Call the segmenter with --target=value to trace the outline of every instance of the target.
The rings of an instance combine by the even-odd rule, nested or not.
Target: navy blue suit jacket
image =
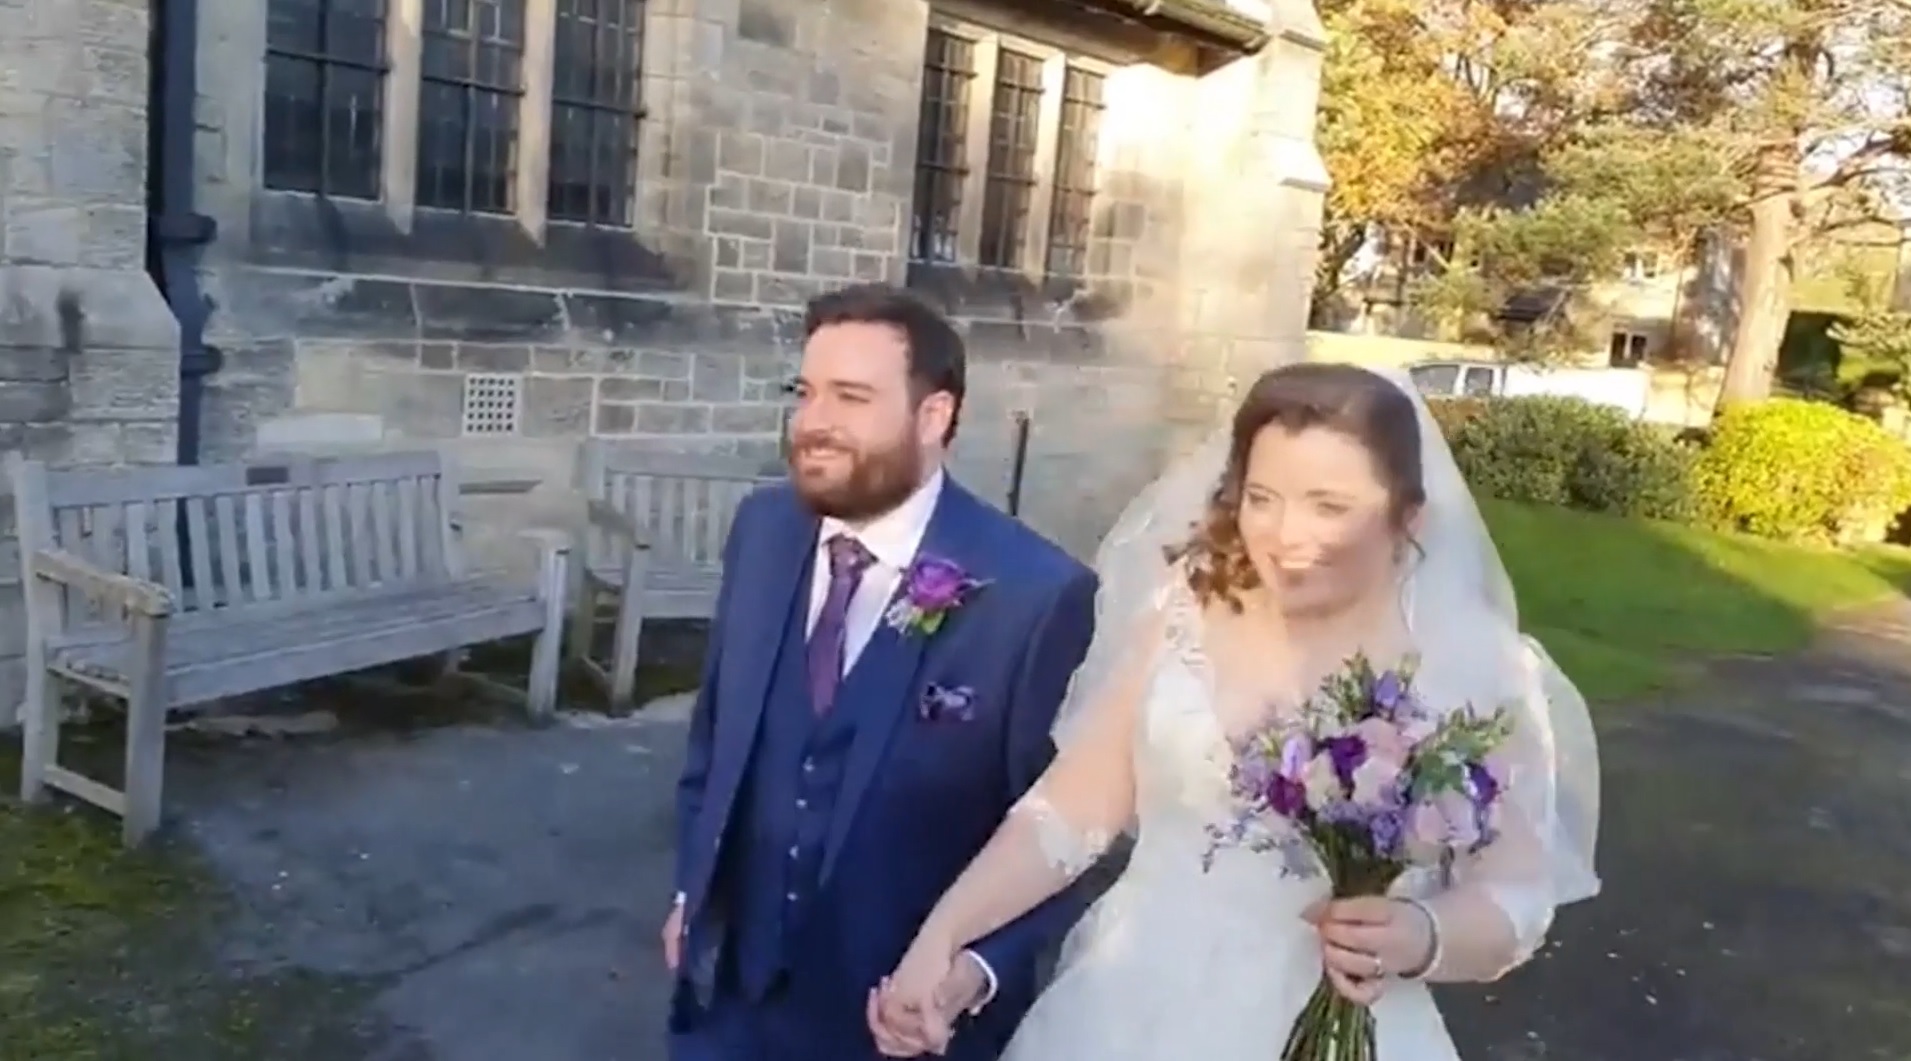
[[[1019,522],[987,505],[951,480],[946,481],[918,552],[951,559],[986,584],[928,637],[880,626],[855,666],[878,669],[861,677],[868,706],[858,724],[823,852],[820,889],[807,915],[804,952],[791,972],[833,1026],[846,1017],[860,1027],[866,992],[897,964],[924,918],[1054,756],[1050,730],[1068,685],[1092,638],[1096,581],[1092,571]],[[739,508],[724,554],[725,571],[678,791],[678,888],[684,897],[686,934],[675,1007],[710,1003],[725,918],[712,888],[760,727],[781,630],[815,545],[820,523],[785,482],[759,488]],[[974,946],[998,976],[998,993],[981,1014],[960,1028],[952,1055],[994,1056],[1034,999],[1038,958],[1080,915],[1084,899],[1071,888]],[[921,710],[929,683],[973,691],[974,717],[963,721]],[[857,1051],[874,1049],[865,1029]]]

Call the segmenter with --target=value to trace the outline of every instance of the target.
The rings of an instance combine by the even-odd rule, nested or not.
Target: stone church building
[[[857,279],[904,281],[945,306],[968,328],[972,387],[955,473],[987,498],[1007,495],[1015,414],[1030,420],[1022,515],[1082,551],[1169,451],[1208,427],[1235,383],[1301,354],[1324,174],[1312,141],[1323,32],[1309,0],[274,0],[226,4],[189,0],[0,0],[0,449],[58,462],[217,461],[271,452],[444,447],[473,475],[536,482],[500,519],[546,519],[563,510],[574,447],[586,436],[637,439],[671,451],[775,457],[806,296]],[[10,505],[0,504],[0,705],[16,701],[19,607]]]

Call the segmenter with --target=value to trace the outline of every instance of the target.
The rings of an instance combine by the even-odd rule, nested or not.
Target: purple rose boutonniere
[[[905,573],[901,592],[886,614],[886,620],[891,627],[904,634],[915,633],[926,637],[935,633],[950,614],[986,583],[970,577],[959,565],[945,558],[924,554],[919,556]]]

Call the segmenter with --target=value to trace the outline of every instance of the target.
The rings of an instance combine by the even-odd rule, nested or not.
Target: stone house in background
[[[0,440],[56,461],[223,460],[276,452],[441,447],[474,475],[536,481],[530,495],[484,501],[486,530],[568,517],[571,456],[584,437],[629,439],[670,451],[775,458],[808,295],[859,279],[909,283],[949,309],[970,336],[970,391],[955,472],[986,497],[1007,494],[1015,413],[1032,421],[1022,514],[1066,543],[1085,550],[1167,452],[1209,427],[1232,388],[1266,366],[1300,358],[1325,175],[1312,142],[1323,34],[1309,0],[284,0],[199,5],[195,39],[147,55],[148,8],[137,0],[0,0],[9,28],[0,43]],[[148,66],[169,56],[198,75],[191,125],[151,137],[159,152],[189,144],[192,208],[216,227],[195,253],[208,315],[185,310],[185,342],[148,270],[148,156]],[[17,592],[0,584],[0,705],[14,701],[6,656],[17,646]],[[158,250],[204,239],[174,188]],[[77,295],[78,325],[56,311],[59,289]],[[0,554],[0,581],[14,578],[18,563]]]

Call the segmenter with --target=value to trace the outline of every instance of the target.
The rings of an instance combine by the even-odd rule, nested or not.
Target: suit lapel
[[[855,815],[882,762],[899,722],[913,707],[910,694],[932,637],[894,629],[884,617],[845,683],[845,692],[853,695],[857,704],[841,703],[837,710],[862,708],[828,834],[820,877],[827,883]],[[947,479],[916,555],[935,555],[955,561],[975,578],[989,578],[970,546],[979,504],[952,480]],[[896,589],[897,596],[906,591],[907,573]]]
[[[729,740],[740,741],[745,757],[753,742],[765,709],[780,647],[784,639],[783,625],[789,618],[795,594],[807,591],[807,575],[816,545],[819,521],[790,498],[778,518],[770,522],[770,537],[760,552],[752,553],[757,562],[745,566],[753,587],[740,595],[746,603],[738,620],[740,644],[749,657],[739,671],[741,684],[734,699],[725,696],[725,703],[739,709],[735,728],[728,731]]]

